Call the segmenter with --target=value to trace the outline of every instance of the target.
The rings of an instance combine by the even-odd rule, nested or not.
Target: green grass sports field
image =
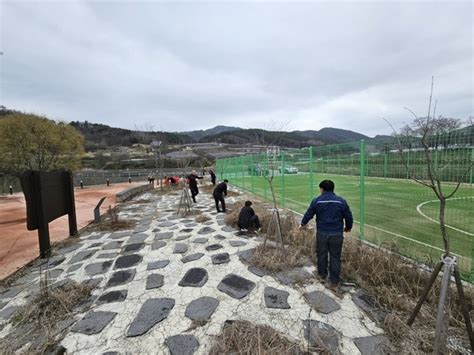
[[[437,222],[439,206],[433,191],[410,180],[365,177],[365,218],[364,235],[367,240],[380,244],[395,243],[408,254],[437,259],[441,253],[438,249],[443,247],[439,227]],[[350,206],[356,221],[360,221],[360,195],[359,176],[313,174],[313,188],[311,192],[309,174],[285,175],[274,176],[274,185],[281,207],[284,199],[284,206],[300,213],[304,213],[310,202],[319,192],[318,183],[324,179],[330,179],[335,182],[337,194],[345,198]],[[446,219],[452,252],[464,257],[460,264],[461,269],[469,269],[474,246],[474,187],[467,185],[462,185],[453,199],[448,201]],[[263,197],[271,198],[268,182],[262,177],[237,174],[231,174],[227,176],[232,184]],[[447,191],[451,191],[455,185],[447,183],[444,186]],[[357,225],[353,233],[358,234]]]

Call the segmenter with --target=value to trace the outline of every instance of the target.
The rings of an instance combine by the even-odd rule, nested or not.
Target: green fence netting
[[[439,202],[431,189],[416,182],[412,179],[429,179],[430,172],[426,163],[427,155],[432,162],[432,173],[441,180],[441,186],[447,194],[455,188],[458,181],[462,182],[454,197],[448,200],[446,215],[451,250],[457,257],[459,267],[465,279],[474,283],[474,172],[472,166],[474,159],[473,129],[454,134],[447,134],[430,137],[427,152],[417,138],[407,138],[363,141],[336,145],[311,147],[300,149],[282,149],[270,146],[263,154],[246,155],[217,160],[216,169],[221,179],[228,178],[231,184],[268,200],[272,199],[268,180],[270,176],[279,207],[290,209],[299,213],[304,213],[312,199],[319,194],[318,183],[325,178],[335,181],[336,193],[348,200],[358,227],[351,232],[358,237],[427,264],[431,264],[439,260],[444,251],[438,222]]]

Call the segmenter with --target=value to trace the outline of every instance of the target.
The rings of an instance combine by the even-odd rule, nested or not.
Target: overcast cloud
[[[333,127],[353,130],[370,136],[391,133],[382,117],[387,118],[398,127],[412,119],[403,109],[405,105],[422,115],[426,114],[431,76],[435,75],[435,95],[438,100],[437,113],[466,120],[473,113],[473,6],[471,1],[463,2],[303,2],[131,2],[76,2],[66,1],[44,2],[1,1],[0,6],[1,32],[0,58],[1,82],[0,103],[7,107],[42,114],[54,119],[97,122],[130,129],[149,124],[160,130],[177,131],[209,128],[219,124],[271,129],[283,126],[287,130]]]

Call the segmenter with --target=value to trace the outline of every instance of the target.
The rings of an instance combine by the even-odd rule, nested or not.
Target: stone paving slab
[[[313,291],[304,295],[307,301],[311,307],[319,312],[324,314],[328,314],[338,310],[341,308],[340,306],[334,299],[323,292],[319,291]]]
[[[264,297],[266,306],[269,308],[287,309],[291,308],[289,304],[288,305],[288,300],[289,292],[283,290],[279,290],[275,288],[271,287],[266,287],[264,291]]]
[[[202,297],[193,301],[186,307],[185,316],[193,320],[200,321],[205,321],[209,319],[219,305],[219,301],[215,298],[209,297]]]
[[[372,355],[390,353],[388,350],[390,345],[388,339],[383,335],[378,335],[376,336],[372,336],[353,339],[355,344],[362,355]]]
[[[163,298],[161,299],[150,299],[146,300],[142,307],[130,326],[127,332],[127,337],[132,337],[144,334],[146,332],[152,328],[156,324],[160,322],[168,316],[170,312],[173,308],[175,304],[175,300],[170,298]]]
[[[235,274],[229,274],[221,281],[217,287],[220,291],[225,293],[234,298],[239,299],[243,298],[246,296],[255,288],[256,284],[249,280]]]
[[[204,253],[196,253],[185,256],[180,260],[184,263],[185,263],[193,261],[198,260],[204,256]]]
[[[126,299],[128,292],[128,290],[124,289],[126,290],[120,290],[112,291],[105,293],[99,297],[96,303],[97,305],[116,302],[122,302]]]
[[[161,269],[169,265],[170,261],[168,260],[160,260],[158,261],[150,262],[147,266],[147,270],[152,270]]]
[[[195,287],[201,287],[207,282],[208,278],[208,274],[206,269],[200,268],[193,268],[189,270],[188,270],[184,276],[179,283],[179,286],[186,287],[186,286]]]
[[[88,335],[96,334],[100,332],[110,323],[117,313],[113,312],[95,311],[89,313],[71,328],[71,331],[81,333]]]
[[[190,335],[176,335],[166,339],[164,343],[168,346],[171,355],[191,355],[195,353],[199,346],[199,342],[194,336]]]

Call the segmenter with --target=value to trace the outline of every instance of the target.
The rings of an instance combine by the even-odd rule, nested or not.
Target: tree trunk
[[[445,256],[449,255],[450,252],[449,247],[449,243],[448,234],[445,222],[445,221],[446,200],[443,195],[440,199],[439,220],[440,224],[440,228],[443,240],[443,244],[445,251]]]

